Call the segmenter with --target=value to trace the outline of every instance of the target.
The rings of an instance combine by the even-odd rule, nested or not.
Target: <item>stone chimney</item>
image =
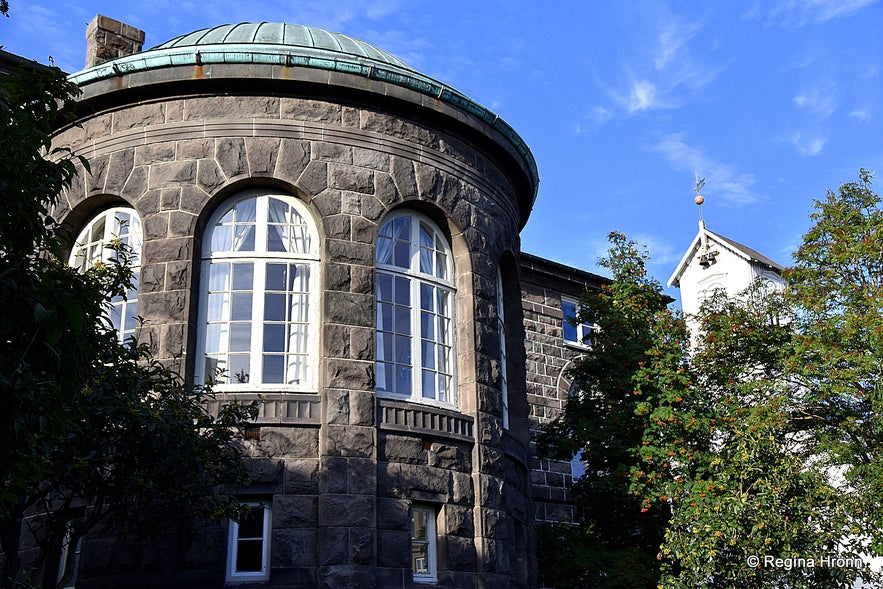
[[[91,67],[115,58],[140,52],[143,46],[145,35],[144,31],[102,15],[97,15],[87,27],[87,44],[86,67]]]

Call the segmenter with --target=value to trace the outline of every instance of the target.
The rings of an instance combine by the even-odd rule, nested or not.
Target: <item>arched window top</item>
[[[108,303],[108,318],[121,343],[134,336],[137,325],[137,306],[141,256],[143,237],[141,220],[134,208],[122,206],[104,210],[92,218],[79,233],[71,252],[69,264],[83,273],[97,263],[110,261],[118,254],[111,244],[115,239],[128,248],[129,262],[132,271],[131,286],[128,290],[125,297],[116,295]]]
[[[225,203],[212,217],[209,224],[209,235],[203,245],[203,257],[238,257],[248,252],[257,255],[282,256],[297,254],[313,256],[318,255],[318,241],[313,224],[308,220],[310,216],[303,204],[296,198],[284,195],[249,191]]]
[[[71,253],[69,264],[73,267],[84,272],[96,263],[109,261],[114,255],[114,250],[110,245],[115,238],[128,247],[132,257],[131,262],[134,266],[139,264],[142,245],[142,227],[140,218],[135,210],[130,207],[114,207],[103,211],[92,218],[79,233]]]
[[[445,282],[452,283],[452,267],[450,247],[445,237],[435,224],[424,216],[408,212],[401,212],[390,215],[380,227],[377,239],[376,260],[378,267],[412,274]]]

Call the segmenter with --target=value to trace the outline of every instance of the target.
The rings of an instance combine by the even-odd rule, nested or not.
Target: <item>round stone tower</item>
[[[213,382],[217,404],[233,399],[259,399],[261,414],[246,440],[252,484],[234,492],[255,507],[246,521],[200,531],[192,549],[176,558],[146,546],[129,546],[110,559],[106,541],[83,543],[79,577],[91,586],[142,586],[156,570],[182,588],[258,582],[273,587],[528,587],[536,585],[524,351],[518,267],[519,233],[531,210],[538,183],[535,161],[523,141],[501,118],[451,88],[412,69],[384,51],[341,34],[291,24],[243,23],[196,31],[134,55],[117,58],[70,76],[83,89],[78,125],[59,130],[54,142],[88,158],[92,173],[81,173],[64,197],[60,217],[78,238],[71,248],[72,261],[88,261],[103,238],[124,231],[138,253],[138,288],[111,309],[121,335],[135,331],[160,359],[177,364],[185,379]]]

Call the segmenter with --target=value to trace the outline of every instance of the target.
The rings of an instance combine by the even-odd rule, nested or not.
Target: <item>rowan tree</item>
[[[590,291],[582,297],[575,322],[599,325],[585,354],[570,372],[575,384],[563,415],[550,424],[540,441],[541,451],[568,461],[576,452],[585,464],[585,474],[573,485],[577,527],[554,526],[541,529],[541,569],[545,571],[544,583],[557,587],[656,587],[659,571],[657,556],[671,509],[666,503],[645,504],[630,489],[630,473],[641,464],[637,452],[649,423],[648,416],[637,410],[647,398],[657,398],[683,388],[686,376],[682,366],[687,338],[683,320],[667,308],[668,300],[659,283],[647,276],[645,264],[648,255],[620,233],[611,233],[609,255],[600,263],[610,271],[613,279],[598,291]],[[579,558],[572,558],[558,548],[565,542]],[[651,382],[646,375],[651,371],[659,377]],[[542,545],[549,545],[551,550],[543,551]]]

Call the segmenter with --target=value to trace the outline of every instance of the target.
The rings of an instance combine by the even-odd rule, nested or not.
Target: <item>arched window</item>
[[[207,227],[202,248],[200,327],[198,346],[202,359],[197,365],[197,382],[211,382],[223,388],[315,389],[315,373],[317,338],[315,283],[318,266],[318,240],[308,213],[302,203],[293,197],[250,190],[228,201],[212,216]]]
[[[138,290],[140,275],[140,261],[142,246],[142,227],[140,218],[132,207],[115,207],[101,212],[89,221],[79,234],[70,255],[69,264],[83,273],[97,263],[112,261],[117,251],[111,247],[111,242],[116,238],[129,249],[132,274],[132,285],[125,296],[115,296],[108,302],[108,313],[110,322],[117,333],[119,341],[123,342],[134,336],[137,325],[137,312]]]
[[[436,226],[425,217],[412,213],[398,213],[390,216],[379,229],[376,250],[376,336],[377,340],[376,373],[377,392],[388,396],[454,404],[454,349],[453,312],[454,292],[452,258],[447,240]]]
[[[508,389],[507,334],[505,319],[504,304],[504,296],[502,275],[498,269],[497,278],[497,295],[496,299],[497,315],[497,319],[500,347],[501,396],[502,406],[502,424],[504,429],[509,429],[509,408]]]

